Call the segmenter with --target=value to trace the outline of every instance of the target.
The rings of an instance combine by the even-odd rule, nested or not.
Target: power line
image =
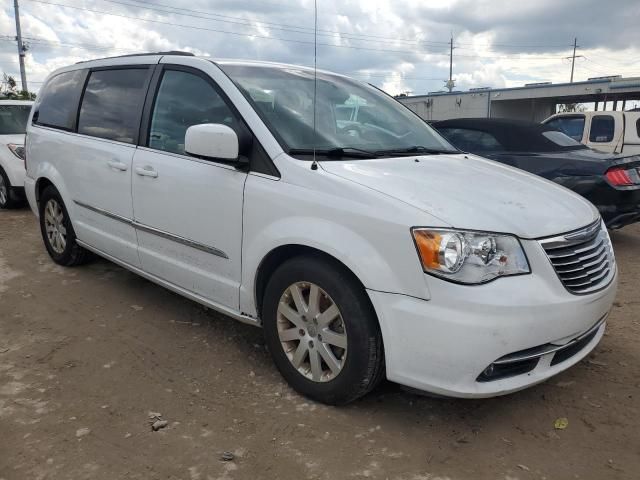
[[[167,13],[177,13],[183,15],[187,15],[179,12],[188,12],[215,17],[230,19],[236,21],[240,21],[249,26],[254,27],[248,19],[215,13],[208,11],[190,9],[183,7],[176,7],[165,4],[153,3],[143,0],[129,0],[137,3],[135,4],[127,3],[117,0],[102,0],[102,1],[159,11]],[[449,46],[449,41],[423,40],[410,39],[399,37],[392,37],[368,34],[347,32],[322,29],[318,29],[318,35],[329,34],[332,36],[338,35],[345,38],[354,38],[359,37],[367,39],[374,38],[384,40],[388,40],[392,43],[403,42],[414,44],[422,44],[432,46]],[[567,46],[567,44],[516,44],[494,43],[490,44],[468,43],[457,42],[458,45],[484,46],[497,46],[513,48],[545,48],[549,47],[562,48]],[[296,25],[278,23],[259,20],[254,23],[270,26],[282,27],[303,33],[311,35],[315,33],[313,28]],[[152,5],[155,7],[144,7],[136,4]],[[157,7],[171,9],[170,11],[157,9]],[[209,19],[209,17],[195,17],[198,18],[205,18]]]
[[[253,29],[257,29],[259,24],[267,26],[272,29],[288,31],[301,34],[311,35],[315,35],[316,31],[313,28],[280,23],[261,21],[263,20],[253,22],[248,19],[198,10],[189,9],[181,7],[175,7],[164,4],[151,3],[141,0],[131,0],[135,2],[146,5],[154,5],[154,7],[135,4],[118,0],[101,0],[101,1],[166,13],[174,14],[234,24],[243,25]],[[421,45],[442,47],[449,44],[446,42],[398,38],[376,35],[355,33],[339,31],[318,29],[316,33],[320,36],[334,37],[337,35],[342,38],[367,41],[374,39],[386,40],[388,42],[377,42],[380,43],[408,43],[412,45]],[[157,9],[157,7],[167,8],[172,10]],[[182,13],[184,12],[194,12],[192,13]]]
[[[250,38],[257,38],[309,45],[315,45],[312,41],[299,40],[287,38],[243,33],[192,25],[183,24],[153,19],[149,19],[116,13],[109,12],[71,5],[42,0],[26,0],[31,2],[67,8],[123,18],[164,25],[232,35]],[[368,47],[349,45],[340,45],[329,43],[319,43],[316,45],[328,47],[392,53],[398,53],[415,55],[420,54],[443,56],[448,56],[450,53],[438,52],[425,52],[389,49],[383,49]],[[499,56],[473,55],[458,55],[458,57],[465,58],[484,58],[507,59],[519,60],[554,59],[560,59],[563,57],[557,56],[540,56],[538,57],[527,54],[527,57],[503,55]]]
[[[589,62],[604,68],[611,69],[625,69],[627,68],[635,62],[627,63],[623,65],[622,64],[614,65],[616,66],[609,64],[604,64],[597,62],[593,60],[589,57],[583,56],[584,59]]]
[[[183,24],[153,19],[149,19],[92,9],[42,0],[26,0],[28,1],[43,4],[56,6],[106,15],[152,23],[177,27],[193,29],[203,31],[207,31],[232,35],[251,38],[257,38],[309,45],[314,45],[313,41],[298,40],[286,38],[236,32],[192,25]],[[352,49],[387,52],[392,53],[405,53],[416,54],[416,51],[410,51],[383,49],[346,45],[340,45],[325,43],[318,43],[318,45],[331,47]],[[439,53],[432,53],[436,55]]]
[[[297,26],[272,22],[257,21],[252,23],[251,20],[231,16],[159,4],[152,4],[156,7],[138,5],[118,0],[100,0],[105,2],[159,12],[179,15],[208,20],[245,26],[252,29],[258,29],[260,24],[267,26],[271,29],[286,31],[306,35],[315,35],[315,31],[309,27]],[[374,35],[326,30],[318,30],[318,36],[325,36],[334,37],[338,35],[342,38],[367,41],[372,38],[376,38],[388,41],[378,43],[409,43],[413,45],[443,46],[447,42],[442,42],[422,40],[408,40]],[[152,5],[148,2],[140,0],[132,0],[147,5]],[[162,9],[157,7],[169,8],[170,10]]]

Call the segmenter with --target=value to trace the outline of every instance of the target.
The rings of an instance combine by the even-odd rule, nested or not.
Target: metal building
[[[426,95],[406,96],[397,98],[425,120],[439,120],[455,118],[481,117],[512,118],[539,122],[555,113],[557,104],[584,103],[595,103],[595,110],[602,109],[606,102],[613,102],[614,110],[625,109],[627,100],[640,100],[640,77],[624,78],[620,76],[594,78],[581,82],[558,84],[544,83],[528,84],[522,87],[508,88],[475,88],[468,91],[440,92],[432,92]]]

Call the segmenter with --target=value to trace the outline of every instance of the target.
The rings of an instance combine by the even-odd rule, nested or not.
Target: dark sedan
[[[590,200],[598,209],[608,227],[614,229],[640,221],[640,156],[623,157],[593,150],[579,143],[562,133],[537,123],[500,119],[475,118],[471,119],[457,119],[433,122],[432,126],[454,145],[461,150],[525,170],[551,180],[572,190]]]

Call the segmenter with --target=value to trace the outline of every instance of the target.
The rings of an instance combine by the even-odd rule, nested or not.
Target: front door
[[[228,164],[200,159],[186,155],[184,149],[185,132],[189,126],[206,123],[226,124],[235,129],[239,122],[212,80],[204,74],[179,67],[163,66],[152,108],[149,114],[149,136],[137,150],[134,157],[132,186],[135,223],[138,233],[139,253],[143,269],[149,273],[217,304],[237,310],[239,306],[239,287],[241,276],[241,249],[243,192],[247,174]]]

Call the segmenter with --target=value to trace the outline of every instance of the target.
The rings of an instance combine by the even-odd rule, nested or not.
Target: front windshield
[[[30,105],[0,105],[0,135],[19,134],[25,134],[27,122],[31,107]]]
[[[414,152],[425,151],[437,151],[458,152],[455,148],[417,116],[393,99],[375,88],[341,76],[318,72],[315,91],[316,103],[316,119],[314,132],[313,112],[314,90],[314,74],[312,70],[300,68],[231,64],[220,63],[220,67],[241,89],[279,141],[290,152],[304,153],[310,150],[329,151],[335,149],[354,149],[378,153],[409,150]]]

